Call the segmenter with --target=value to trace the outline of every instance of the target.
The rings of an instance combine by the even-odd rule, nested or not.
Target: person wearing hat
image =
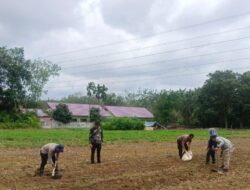
[[[59,153],[60,153],[64,151],[64,147],[62,144],[50,143],[49,143],[45,145],[40,149],[41,164],[40,165],[39,171],[40,176],[43,176],[44,174],[44,168],[47,163],[48,159],[52,166],[53,167],[55,166],[55,162],[58,161],[59,157]]]
[[[213,165],[216,161],[215,154],[215,150],[217,146],[217,142],[212,140],[212,136],[217,136],[217,132],[216,129],[212,128],[209,129],[210,137],[208,141],[207,149],[206,160],[206,164],[209,164],[210,160],[210,156],[212,159],[212,160]]]
[[[218,151],[220,148],[222,152],[221,156],[222,158],[222,164],[221,168],[222,168],[224,172],[228,172],[229,168],[231,155],[234,149],[234,146],[231,141],[223,137],[219,136],[218,136],[214,134],[214,135],[211,136],[212,140],[216,142],[217,144],[217,148],[216,146],[215,151]]]

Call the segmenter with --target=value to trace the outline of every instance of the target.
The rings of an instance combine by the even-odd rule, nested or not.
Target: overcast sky
[[[126,91],[135,91],[139,88],[160,89],[190,89],[202,86],[207,78],[207,74],[216,70],[231,70],[242,73],[250,69],[250,0],[244,0],[44,0],[40,1],[30,0],[0,0],[0,46],[15,47],[24,47],[27,59],[43,58],[59,65],[62,69],[59,77],[52,78],[46,86],[47,94],[43,98],[60,98],[76,92],[85,93],[88,82],[93,81],[107,86],[110,91],[122,94]]]

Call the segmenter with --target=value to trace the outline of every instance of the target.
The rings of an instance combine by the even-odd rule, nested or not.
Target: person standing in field
[[[49,143],[45,145],[40,149],[41,165],[40,163],[39,174],[41,176],[45,175],[44,174],[44,168],[47,163],[48,159],[52,166],[53,167],[55,166],[55,162],[58,161],[59,157],[59,153],[63,152],[64,151],[64,147],[62,144],[50,143]]]
[[[217,149],[216,147],[215,151],[218,151],[220,148],[222,152],[221,156],[222,154],[222,164],[221,168],[222,168],[224,172],[228,172],[229,168],[231,155],[234,149],[234,146],[231,141],[223,137],[217,136],[218,135],[213,135],[211,139],[217,143]]]
[[[211,156],[212,160],[213,165],[216,161],[215,154],[215,150],[217,146],[217,142],[215,141],[213,141],[212,136],[217,136],[218,134],[216,130],[217,129],[211,128],[209,130],[210,136],[208,142],[207,149],[206,160],[206,164],[209,164],[210,160],[210,158]]]
[[[97,162],[100,163],[101,163],[101,151],[103,140],[103,129],[102,129],[99,121],[95,121],[94,125],[90,130],[89,136],[89,140],[91,152],[91,163],[94,164],[95,162],[95,158],[94,160],[96,150],[97,152]]]
[[[177,145],[179,154],[179,158],[182,159],[182,157],[185,151],[191,150],[190,149],[191,144],[193,137],[194,139],[194,135],[192,134],[188,134],[190,135],[182,135],[177,138]]]

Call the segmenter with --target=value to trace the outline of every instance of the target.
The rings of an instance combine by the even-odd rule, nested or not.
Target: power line
[[[191,73],[187,74],[185,73],[177,75],[173,75],[159,76],[152,77],[148,78],[140,79],[127,80],[121,81],[117,81],[113,82],[111,81],[107,83],[108,82],[103,82],[101,83],[108,84],[112,83],[112,85],[117,85],[121,83],[125,83],[125,82],[127,83],[132,82],[145,81],[166,78],[178,77],[187,76],[191,76],[204,74],[208,74],[208,72],[199,72],[197,73]],[[71,84],[71,86],[55,87],[52,88],[55,89],[62,88],[73,87],[79,87],[83,85],[78,85],[72,86]],[[234,70],[239,70],[246,69],[250,68],[250,66],[246,67],[232,68],[229,69]],[[47,88],[48,90],[48,87]]]
[[[250,57],[242,57],[244,58],[231,59],[225,60],[209,63],[199,64],[195,64],[186,66],[182,66],[182,68],[185,67],[183,68],[190,67],[195,67],[199,66],[212,65],[220,63],[231,62],[242,61],[249,60],[250,58]],[[76,82],[81,81],[81,79],[77,79],[75,80],[64,80],[59,82]],[[166,68],[167,71],[172,70],[178,69],[179,67],[180,66],[176,66],[174,67]],[[152,69],[150,72],[141,72],[138,74],[145,74],[152,73]],[[109,72],[114,72],[111,70],[106,70]],[[155,70],[157,71],[153,71],[156,72],[161,71],[163,70]],[[57,82],[49,82],[52,83],[59,83]]]
[[[108,61],[94,63],[90,64],[80,65],[75,65],[64,67],[65,68],[70,68],[83,67],[90,66],[101,65],[109,63],[123,62],[131,60],[144,58],[153,56],[158,55],[170,53],[181,51],[189,49],[193,49],[203,47],[215,45],[230,42],[237,41],[245,39],[249,39],[250,37],[250,36],[245,36],[247,37],[243,37],[235,39],[227,40],[223,41],[219,41],[212,43],[203,44],[195,46],[182,48],[169,50],[159,52],[155,53],[147,54],[139,56],[135,56],[121,59],[116,59]]]
[[[244,27],[235,29],[222,32],[219,32],[213,33],[197,36],[191,38],[183,39],[184,40],[169,41],[157,44],[156,44],[149,46],[132,49],[127,50],[118,52],[103,54],[93,56],[83,57],[75,59],[72,59],[60,61],[56,61],[55,63],[59,63],[70,62],[74,61],[85,60],[99,58],[103,57],[123,54],[136,51],[140,51],[145,49],[149,49],[150,48],[163,46],[172,44],[177,43],[193,40],[216,35],[228,33],[237,31],[250,29],[250,26],[246,26],[248,27]]]
[[[163,63],[171,62],[175,61],[179,61],[189,59],[200,57],[203,57],[213,55],[221,54],[240,51],[245,50],[246,50],[250,49],[250,47],[244,47],[246,48],[233,49],[224,51],[214,52],[204,54],[189,56],[178,58],[163,60],[150,62],[148,63],[138,64],[128,65],[116,67],[117,68],[129,68],[141,66],[156,64]],[[104,71],[107,69],[99,69],[95,70],[88,71],[82,72],[84,71],[69,73],[72,74],[76,74],[87,73],[91,73],[100,71]]]
[[[186,66],[182,66],[182,68],[189,68],[187,69],[192,68],[198,67],[200,66],[213,65],[221,63],[231,62],[242,61],[249,60],[250,58],[250,57],[242,57],[244,58],[232,59],[224,60],[215,62],[200,64],[195,64]],[[136,73],[133,73],[133,75],[140,74],[140,75],[142,74],[146,74],[159,73],[157,72],[162,71],[162,69],[160,70],[154,70],[153,73],[151,69],[151,71]],[[181,68],[178,66],[174,66],[176,67],[165,68],[166,72],[167,71],[175,70]],[[79,79],[75,80],[61,81],[59,82],[78,82],[82,80],[83,79]],[[129,76],[128,74],[127,76]]]
[[[220,63],[232,62],[241,61],[249,60],[250,58],[250,57],[244,57],[242,58],[234,59],[230,59],[214,62],[200,64],[186,65],[182,66],[182,68],[187,68],[191,67],[192,68],[201,66],[212,65]],[[158,70],[159,69],[152,71],[153,70],[144,72],[137,73],[133,73],[133,75],[138,74],[150,74],[155,72],[157,73],[163,70]],[[75,82],[82,81],[82,79],[79,79],[75,80],[70,80],[60,81],[60,83],[65,82]],[[169,71],[181,68],[178,66],[174,66],[176,67],[165,68],[165,70]],[[57,83],[59,82],[55,82],[53,83]]]
[[[184,26],[179,28],[171,29],[166,31],[160,32],[156,34],[152,35],[146,35],[140,38],[133,38],[126,40],[118,41],[104,44],[96,46],[86,48],[78,49],[70,51],[63,52],[55,54],[53,54],[42,56],[44,58],[59,56],[73,53],[81,51],[85,51],[100,48],[114,45],[128,42],[146,38],[153,37],[165,34],[172,32],[178,31],[180,30],[184,30],[200,26],[208,24],[225,20],[228,20],[245,16],[250,14],[250,12],[245,12],[247,13],[238,14],[225,17],[222,17],[217,19],[211,20],[204,22],[191,25]]]

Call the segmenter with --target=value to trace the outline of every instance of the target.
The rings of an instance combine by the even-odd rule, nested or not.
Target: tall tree
[[[53,65],[46,61],[42,60],[26,60],[24,57],[24,48],[14,48],[8,49],[5,47],[0,47],[0,110],[11,111],[18,111],[19,107],[25,103],[28,99],[32,99],[37,100],[41,96],[43,88],[50,76],[57,75],[60,69],[57,65]]]
[[[42,93],[46,93],[46,91],[43,91],[43,89],[45,85],[49,80],[50,77],[53,76],[57,76],[59,75],[60,67],[45,60],[37,59],[35,60],[30,62],[30,67],[31,75],[32,79],[28,85],[29,85],[28,90],[29,88],[29,98],[34,101],[37,102],[40,97],[41,97]]]
[[[239,87],[238,74],[228,70],[226,71],[217,71],[208,75],[210,77],[206,81],[201,90],[201,95],[203,103],[206,102],[207,106],[207,107],[212,113],[219,114],[224,123],[224,127],[227,128],[229,127],[229,117],[231,116],[233,109],[233,105],[236,100],[238,87]]]
[[[198,120],[196,115],[197,105],[198,107],[197,102],[199,90],[197,89],[193,90],[185,91],[182,91],[182,109],[183,121],[185,126],[193,126],[198,125]]]
[[[32,77],[31,72],[26,68],[29,68],[30,64],[30,62],[25,60],[24,57],[24,50],[20,48],[8,49],[4,47],[1,47],[0,50],[0,110],[13,111],[17,111],[19,105],[23,103],[25,99],[26,93],[26,87],[32,79]]]
[[[236,117],[238,117],[240,125],[240,128],[245,128],[243,127],[247,124],[250,125],[250,116],[249,118],[250,112],[250,71],[244,73],[239,77],[240,85],[238,89],[238,94],[237,101],[234,107],[236,115]]]
[[[159,98],[155,104],[153,110],[153,112],[157,120],[158,121],[163,124],[176,123],[182,124],[183,122],[183,120],[181,112],[181,105],[182,107],[181,101],[182,103],[181,91],[161,91],[159,95]]]
[[[87,87],[87,94],[89,97],[96,96],[94,97],[98,100],[99,104],[103,99],[105,99],[107,95],[108,88],[104,85],[97,84],[97,86],[94,82],[90,82]]]

